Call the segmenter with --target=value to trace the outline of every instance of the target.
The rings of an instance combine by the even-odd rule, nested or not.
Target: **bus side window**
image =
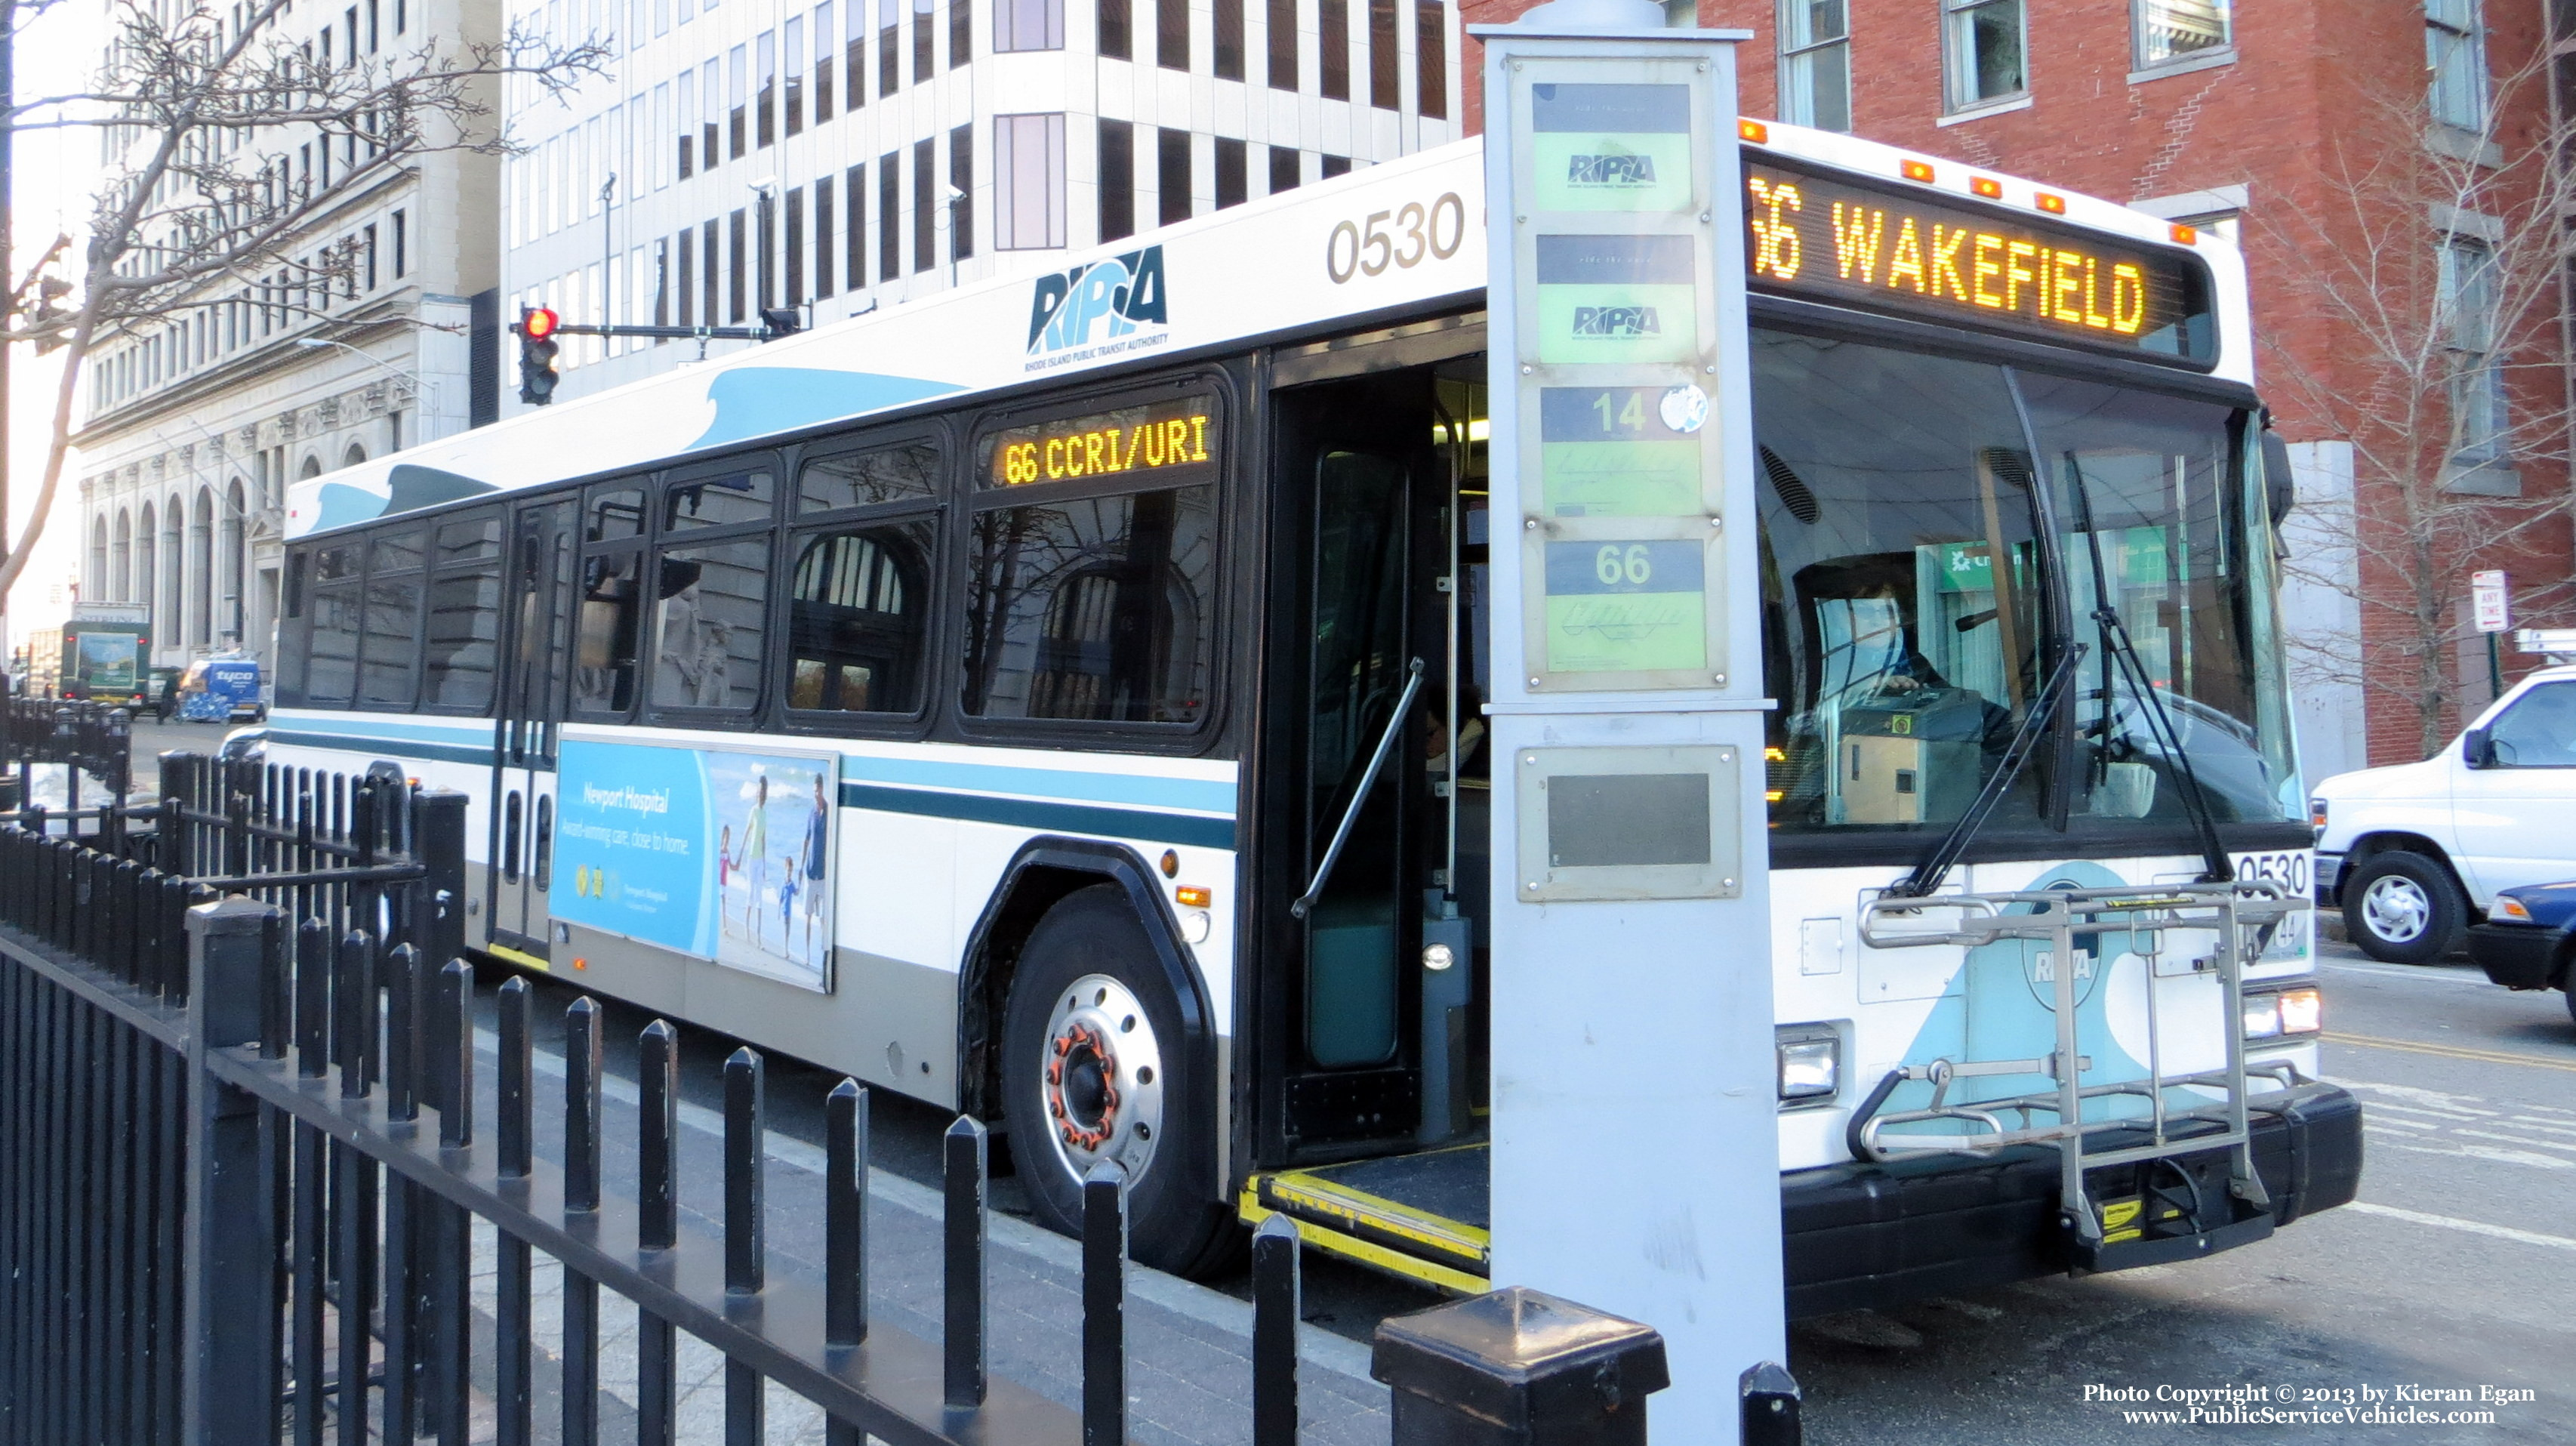
[[[638,537],[643,529],[643,493],[636,488],[594,490],[589,498],[584,536],[586,541],[598,542]]]
[[[616,555],[591,557],[584,560],[572,696],[576,711],[626,713],[634,701],[640,582],[640,552],[629,551]]]
[[[278,701],[290,707],[305,702],[308,652],[305,633],[309,614],[309,590],[313,548],[300,548],[289,554],[283,590],[277,649],[279,658]]]
[[[658,564],[653,704],[656,708],[749,709],[759,699],[771,540],[765,532],[759,536],[662,551]]]
[[[910,714],[921,708],[931,592],[927,579],[934,524],[921,519],[799,535],[794,555],[787,706],[797,710]]]
[[[362,587],[363,562],[362,543],[353,541],[318,548],[315,557],[311,631],[307,651],[306,702],[316,707],[346,707],[351,703],[357,676],[359,633],[364,601]]]
[[[359,706],[378,711],[408,711],[416,700],[418,684],[417,648],[423,597],[426,533],[414,528],[377,535],[371,543],[362,632]]]
[[[502,521],[497,513],[441,523],[432,560],[436,570],[429,590],[422,695],[423,706],[482,713],[488,710],[495,692],[501,595]]]

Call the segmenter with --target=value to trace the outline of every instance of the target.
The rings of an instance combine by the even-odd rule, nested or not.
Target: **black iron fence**
[[[0,810],[13,809],[34,796],[34,766],[44,764],[68,765],[69,804],[77,809],[84,775],[92,780],[104,804],[122,804],[131,785],[131,712],[123,708],[89,701],[62,701],[49,698],[0,696]]]
[[[601,1433],[601,1291],[636,1306],[634,1413],[641,1442],[678,1440],[677,1331],[722,1353],[725,1443],[763,1442],[766,1382],[819,1406],[833,1443],[1111,1445],[1126,1440],[1126,1189],[1113,1164],[1084,1187],[1080,1404],[1061,1404],[987,1369],[985,1130],[961,1116],[944,1140],[944,1307],[937,1341],[870,1318],[867,1091],[844,1079],[825,1098],[824,1266],[814,1275],[768,1271],[764,1060],[746,1047],[725,1063],[721,1228],[707,1231],[680,1212],[678,1030],[655,1020],[632,1044],[640,1093],[631,1195],[610,1188],[602,1098],[604,1015],[588,998],[567,1008],[562,1092],[540,1105],[527,980],[500,984],[489,1121],[476,1118],[475,969],[462,952],[463,797],[384,776],[352,778],[168,755],[164,801],[50,835],[44,825],[0,827],[0,1251],[0,1443],[178,1443],[535,1440],[594,1443]],[[1529,1292],[1506,1291],[1388,1323],[1377,1341],[1377,1374],[1392,1387],[1397,1443],[1644,1441],[1644,1397],[1665,1384],[1662,1345],[1651,1331]],[[1253,1436],[1257,1446],[1297,1439],[1298,1247],[1289,1225],[1273,1219],[1254,1240]],[[1743,1382],[1747,1441],[1796,1440],[1796,1388],[1772,1366]],[[561,1263],[563,1290],[550,1393],[536,1388],[533,1271],[539,1253]],[[480,1319],[470,1291],[474,1218],[498,1238],[490,1318]],[[535,1150],[539,1109],[557,1115],[559,1160]]]

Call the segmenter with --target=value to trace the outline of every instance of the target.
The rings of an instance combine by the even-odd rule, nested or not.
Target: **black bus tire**
[[[2340,888],[2348,936],[2364,953],[2383,962],[2414,964],[2429,963],[2460,946],[2468,920],[2468,906],[2458,884],[2440,861],[2407,850],[2389,850],[2368,856]]]
[[[1224,1260],[1231,1242],[1233,1219],[1201,1183],[1213,1177],[1214,1139],[1205,1125],[1216,1082],[1195,1078],[1182,1030],[1182,1013],[1133,908],[1115,884],[1083,888],[1056,903],[1035,927],[1023,949],[1004,1015],[1002,1085],[1013,1161],[1038,1222],[1066,1235],[1080,1237],[1080,1180],[1092,1161],[1107,1155],[1130,1167],[1129,1228],[1132,1258],[1146,1266],[1182,1274],[1202,1272]]]

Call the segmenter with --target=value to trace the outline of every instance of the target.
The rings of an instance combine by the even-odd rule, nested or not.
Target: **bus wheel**
[[[1213,1082],[1192,1078],[1178,1008],[1134,910],[1114,885],[1086,887],[1057,902],[1039,922],[1023,950],[1004,1020],[1003,1088],[1014,1163],[1040,1222],[1066,1235],[1080,1235],[1080,1181],[1101,1159],[1116,1159],[1130,1173],[1129,1221],[1132,1256],[1142,1264],[1184,1274],[1220,1260],[1230,1239],[1230,1219],[1197,1185],[1209,1172],[1213,1143],[1199,1126]]]

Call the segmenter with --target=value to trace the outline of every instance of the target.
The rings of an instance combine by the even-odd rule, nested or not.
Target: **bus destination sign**
[[[1211,463],[1219,438],[1210,400],[1202,397],[1068,418],[998,431],[986,438],[986,485],[1006,487],[1080,480],[1100,480],[1126,473],[1159,473]]]
[[[2204,365],[2217,359],[2207,271],[2195,258],[1949,200],[1916,190],[1827,177],[1748,157],[1745,166],[1748,273],[1755,289],[1848,305],[1956,326],[1971,326],[2037,339]]]

